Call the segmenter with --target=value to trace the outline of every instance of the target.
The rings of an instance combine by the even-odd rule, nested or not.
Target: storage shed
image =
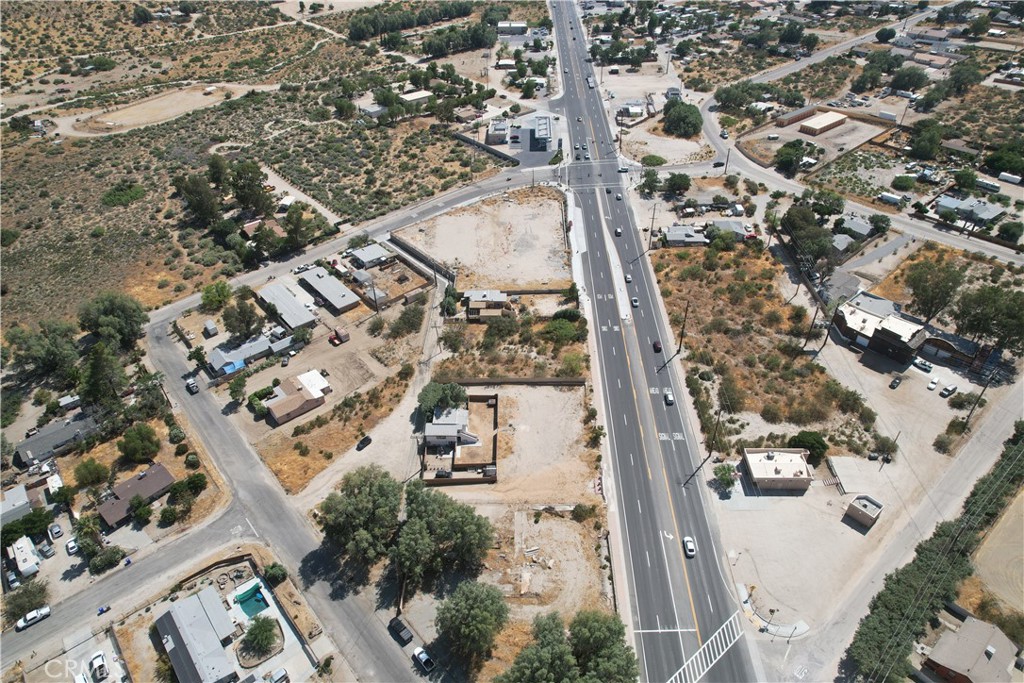
[[[800,128],[800,132],[815,136],[841,125],[848,119],[847,115],[837,112],[830,111],[819,115],[801,124]]]

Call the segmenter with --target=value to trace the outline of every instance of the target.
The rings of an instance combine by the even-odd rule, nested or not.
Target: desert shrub
[[[197,453],[193,452],[188,454],[185,458],[185,466],[190,469],[198,469],[200,465],[200,461]]]
[[[937,436],[933,442],[933,448],[940,453],[946,454],[949,453],[954,442],[954,437],[946,433],[942,433]]]

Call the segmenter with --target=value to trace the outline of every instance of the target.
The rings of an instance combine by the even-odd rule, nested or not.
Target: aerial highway
[[[631,624],[644,681],[757,680],[756,666],[743,635],[737,600],[721,566],[717,535],[704,509],[707,474],[692,476],[702,458],[701,445],[682,414],[678,400],[669,405],[665,392],[684,400],[685,390],[668,358],[676,351],[676,333],[665,329],[654,278],[644,258],[645,236],[638,230],[629,207],[612,133],[606,118],[600,88],[591,87],[594,71],[588,59],[586,38],[572,2],[553,2],[553,18],[564,87],[559,110],[569,122],[570,143],[591,155],[591,160],[575,160],[575,148],[563,177],[572,190],[582,223],[572,227],[577,245],[582,245],[584,292],[590,302],[598,356],[597,363],[614,476],[613,486],[624,545],[632,613],[623,616]],[[692,536],[698,549],[694,558],[685,558],[681,540]],[[660,342],[664,350],[655,353],[654,341]]]

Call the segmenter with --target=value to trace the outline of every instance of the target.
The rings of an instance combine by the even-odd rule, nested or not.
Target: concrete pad
[[[871,461],[858,457],[831,457],[830,461],[847,494],[865,494],[878,496],[880,486],[887,489],[891,486],[879,471],[884,464],[880,461]]]

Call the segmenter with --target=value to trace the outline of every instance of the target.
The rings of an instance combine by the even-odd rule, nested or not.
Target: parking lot
[[[767,161],[774,159],[775,152],[788,142],[799,139],[825,150],[815,167],[819,168],[827,163],[836,159],[843,153],[853,149],[875,137],[885,130],[884,126],[849,118],[843,124],[815,136],[800,132],[800,127],[806,120],[796,122],[788,126],[782,127],[769,126],[749,136],[744,136],[740,144],[758,158]],[[769,136],[777,139],[768,140]]]
[[[105,665],[107,672],[104,680],[112,682],[127,681],[128,677],[123,667],[120,655],[111,638],[106,631],[94,636],[86,629],[82,631],[65,634],[63,645],[66,651],[64,655],[52,659],[31,670],[26,671],[24,679],[25,683],[61,682],[66,683],[73,680],[94,681],[103,680],[90,664],[95,661],[97,665],[101,662]]]

